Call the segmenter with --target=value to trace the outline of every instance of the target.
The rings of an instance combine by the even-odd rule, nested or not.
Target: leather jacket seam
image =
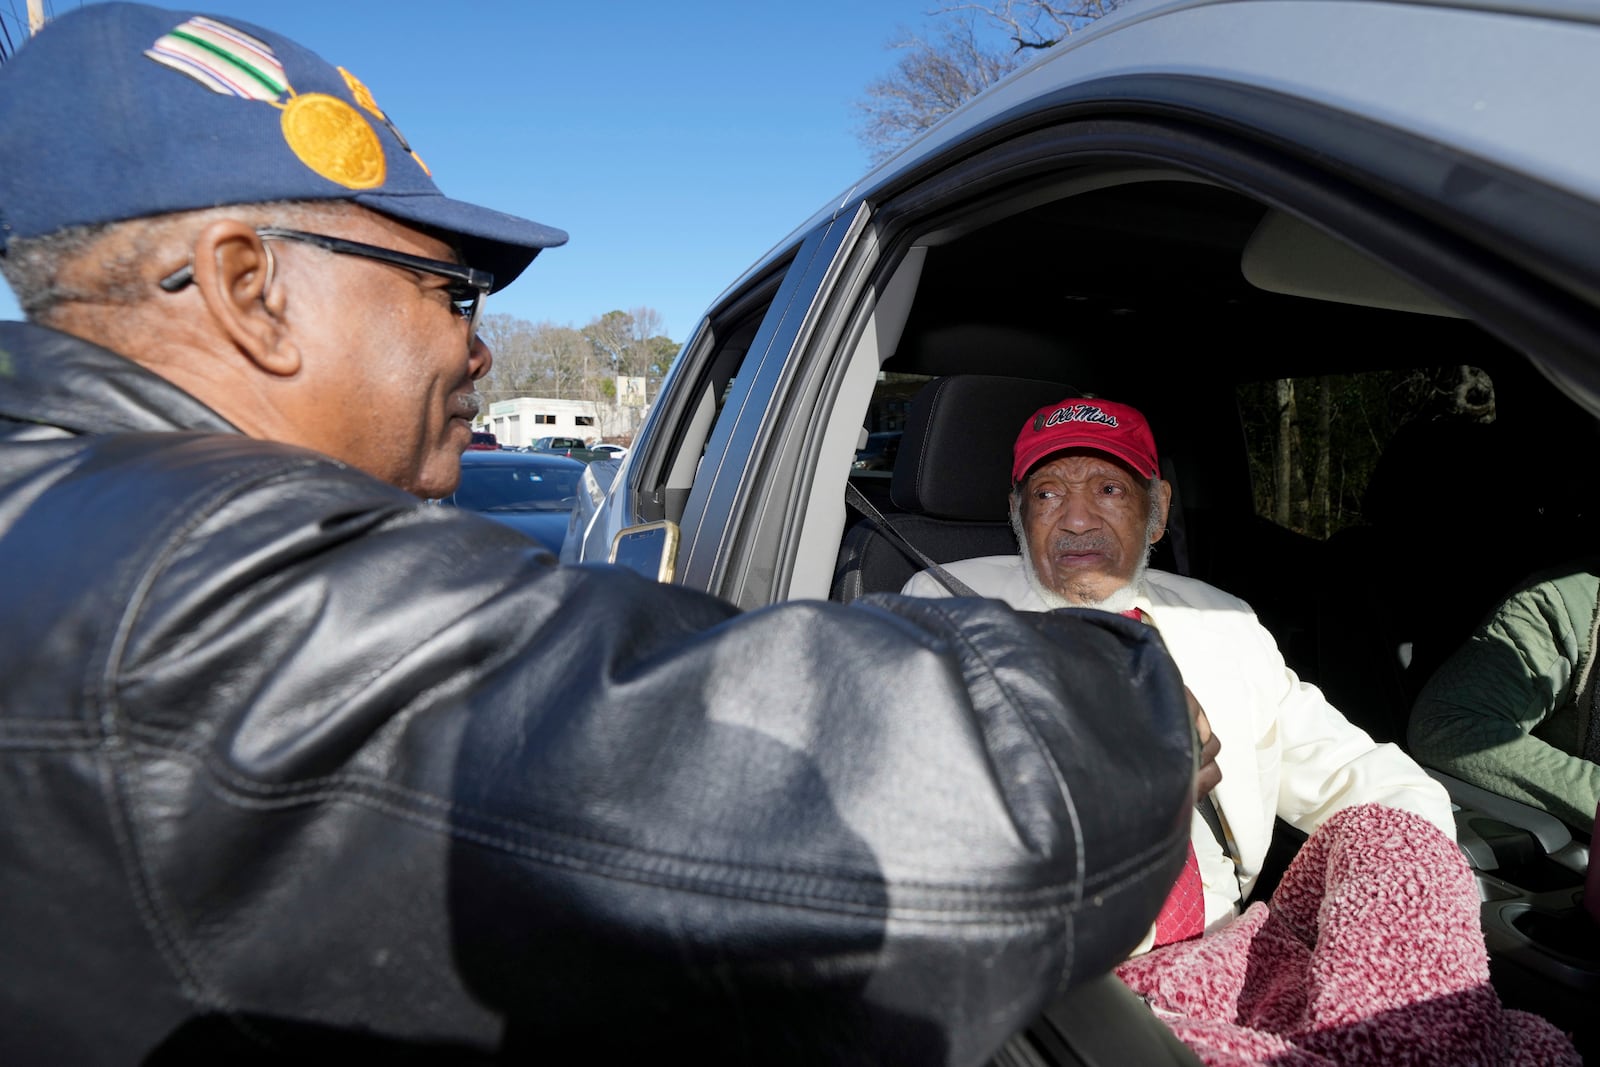
[[[509,821],[481,812],[462,809],[438,797],[373,778],[346,775],[281,786],[250,781],[235,774],[224,763],[190,748],[151,746],[202,765],[218,788],[218,800],[243,808],[265,810],[331,801],[360,804],[426,829],[544,865],[580,872],[606,874],[713,896],[759,897],[768,902],[850,913],[952,923],[1026,924],[1080,909],[1084,898],[1055,890],[1007,890],[895,880],[891,885],[902,898],[895,906],[868,904],[850,886],[883,892],[883,882],[788,868],[737,866],[640,850],[635,847]],[[448,813],[522,832],[517,836],[491,832],[445,818]],[[589,848],[594,855],[528,840],[529,835],[561,838]],[[908,908],[902,896],[908,892],[947,900],[921,899]],[[797,879],[811,883],[812,892],[793,892]]]
[[[182,521],[175,522],[161,534],[157,548],[149,553],[143,566],[137,570],[124,601],[128,605],[117,623],[107,634],[104,654],[94,658],[105,666],[98,684],[98,692],[91,697],[93,705],[101,709],[99,719],[106,736],[114,736],[119,707],[118,686],[122,673],[122,657],[137,621],[142,615],[147,596],[164,572],[172,554],[184,544],[188,536],[245,487],[269,484],[297,471],[330,462],[305,456],[274,460],[263,469],[248,467],[217,478],[203,498],[185,513]]]
[[[108,819],[122,862],[133,903],[151,940],[178,982],[180,992],[195,1003],[226,1009],[226,1000],[210,997],[208,985],[188,957],[180,938],[166,918],[166,910],[154,891],[156,880],[139,845],[137,822],[124,797],[129,788],[125,778],[129,756],[126,747],[113,737],[106,739],[104,768]]]
[[[651,856],[662,863],[704,867],[715,861],[663,852],[643,853],[633,844],[564,828],[535,825],[475,809],[375,776],[356,774],[331,775],[289,783],[266,783],[239,773],[234,766],[208,752],[203,738],[181,747],[170,743],[177,735],[164,728],[141,724],[128,724],[128,737],[166,755],[177,755],[201,763],[227,793],[223,798],[245,807],[268,809],[341,797],[347,792],[369,795],[386,804],[409,803],[444,816],[455,816],[502,830],[505,836],[484,830],[472,831],[482,842],[522,849],[521,838],[532,836],[570,842],[589,849]],[[955,895],[965,892],[993,899],[1061,896],[1062,889],[998,889],[990,886],[941,883],[912,879],[897,879],[893,884],[899,889]],[[762,865],[756,873],[775,878],[818,878],[843,883],[853,879],[805,867]],[[1143,854],[1114,866],[1101,875],[1087,877],[1086,884],[1096,886],[1113,879],[1121,868],[1147,865]],[[564,854],[560,848],[540,845],[525,846],[556,855]],[[442,821],[432,828],[453,832],[454,823]],[[748,874],[754,866],[742,864],[726,868]],[[870,886],[882,884],[871,877],[852,880]]]
[[[104,736],[95,726],[80,720],[65,721],[57,720],[12,720],[0,724],[0,748],[15,750],[28,749],[52,750],[57,749],[91,749],[99,745]]]
[[[942,615],[947,623],[949,633],[968,650],[968,661],[979,664],[997,691],[1004,696],[1014,719],[1026,730],[1036,754],[1050,766],[1057,787],[1056,793],[1064,805],[1072,830],[1076,874],[1071,892],[1081,901],[1083,895],[1085,862],[1082,824],[1074,800],[1059,767],[1049,754],[1049,750],[1021,702],[1004,682],[987,657],[972,641],[956,619],[944,607],[942,598],[926,601],[930,610]],[[1012,812],[1007,804],[1008,818]]]
[[[169,917],[171,911],[161,898],[157,870],[146,858],[132,796],[135,788],[126,778],[134,757],[132,751],[136,725],[121,712],[119,689],[123,655],[149,594],[172,556],[192,533],[245,487],[268,484],[294,472],[329,462],[322,459],[300,457],[278,458],[262,467],[248,466],[213,480],[199,501],[153,540],[157,546],[136,570],[124,601],[127,607],[104,639],[104,646],[90,661],[104,664],[101,676],[85,695],[90,708],[98,707],[108,779],[105,784],[108,814],[133,900],[149,935],[186,995],[198,1004],[232,1015],[230,1002],[207,977],[199,945],[188,945]]]

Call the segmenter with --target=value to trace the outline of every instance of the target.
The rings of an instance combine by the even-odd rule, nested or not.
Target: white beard
[[[1120,613],[1133,608],[1140,593],[1143,578],[1148,562],[1147,557],[1141,559],[1129,583],[1115,590],[1107,596],[1097,601],[1081,602],[1070,600],[1046,586],[1039,577],[1028,548],[1025,543],[1021,551],[1024,567],[1024,575],[1028,585],[1048,608],[1089,608]]]
[[[1068,599],[1046,585],[1039,575],[1033,559],[1028,541],[1021,528],[1020,520],[1013,511],[1012,523],[1020,548],[1025,579],[1031,590],[1050,608],[1089,608],[1121,613],[1133,608],[1135,600],[1139,596],[1151,553],[1149,547],[1142,555],[1129,581],[1099,601],[1079,602]]]

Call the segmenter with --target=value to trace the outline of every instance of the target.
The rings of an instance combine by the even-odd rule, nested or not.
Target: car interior
[[[748,607],[786,597],[842,600],[897,591],[923,564],[1017,551],[1006,513],[1011,446],[1020,425],[1040,406],[1073,395],[1131,402],[1149,417],[1173,492],[1172,517],[1151,565],[1199,578],[1245,599],[1276,638],[1289,666],[1377,739],[1403,745],[1411,705],[1426,678],[1524,576],[1594,552],[1596,496],[1586,458],[1600,439],[1595,400],[1534,348],[1513,338],[1442,273],[1397,268],[1356,244],[1358,234],[1415,237],[1393,216],[1347,226],[1313,197],[1289,211],[1282,200],[1184,169],[1122,163],[1025,171],[1007,182],[943,180],[940,190],[893,190],[841,272],[858,295],[828,317],[809,312],[795,339],[772,335],[810,244],[754,276],[710,318],[668,442],[653,491],[637,500],[642,518],[681,521],[691,541],[708,457],[748,453],[757,481],[786,487],[758,509],[735,497],[710,499],[704,514],[749,513],[742,557],[692,580]],[[1441,775],[1457,807],[1458,839],[1478,879],[1493,981],[1505,1005],[1541,1013],[1575,1035],[1582,1053],[1600,1055],[1590,1006],[1600,988],[1600,933],[1580,905],[1592,830]],[[1126,1063],[1106,1032],[1126,1028],[1133,1008],[1100,988],[1002,1053],[996,1063]],[[736,437],[751,382],[764,375],[790,414],[786,426],[766,412],[757,438]],[[1300,840],[1282,823],[1256,895],[1266,896]],[[1143,1062],[1192,1062],[1160,1041]],[[793,353],[838,352],[809,365]]]
[[[1200,578],[1246,599],[1278,641],[1290,666],[1378,740],[1406,745],[1405,720],[1425,679],[1524,575],[1593,553],[1593,508],[1583,472],[1533,457],[1589,454],[1596,420],[1549,381],[1525,355],[1356,249],[1248,196],[1193,180],[1138,180],[1053,199],[998,217],[982,213],[924,238],[910,310],[882,361],[859,435],[901,432],[893,467],[851,467],[848,480],[885,518],[850,508],[825,594],[839,601],[900,588],[927,556],[939,562],[1017,551],[1006,513],[1011,444],[1021,423],[1039,407],[1071,395],[1130,401],[1149,416],[1174,493],[1172,521],[1151,565]],[[1600,987],[1598,937],[1577,902],[1588,858],[1589,830],[1449,779],[1464,848],[1477,871],[1496,983],[1506,1004],[1541,1012],[1593,1042],[1583,1005]],[[1298,843],[1292,828],[1279,824],[1279,873]]]

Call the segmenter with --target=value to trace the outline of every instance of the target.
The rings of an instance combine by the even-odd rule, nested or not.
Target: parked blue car
[[[468,450],[462,456],[462,482],[455,493],[440,500],[439,504],[474,511],[513,527],[559,554],[585,463],[554,454]]]

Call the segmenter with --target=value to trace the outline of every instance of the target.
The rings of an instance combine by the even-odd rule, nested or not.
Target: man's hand
[[[1215,762],[1220,749],[1220,741],[1212,732],[1206,714],[1192,692],[1185,686],[1185,693],[1189,711],[1195,723],[1200,748],[1198,768],[1195,781],[1195,802],[1209,794],[1222,779],[1222,772]]]

